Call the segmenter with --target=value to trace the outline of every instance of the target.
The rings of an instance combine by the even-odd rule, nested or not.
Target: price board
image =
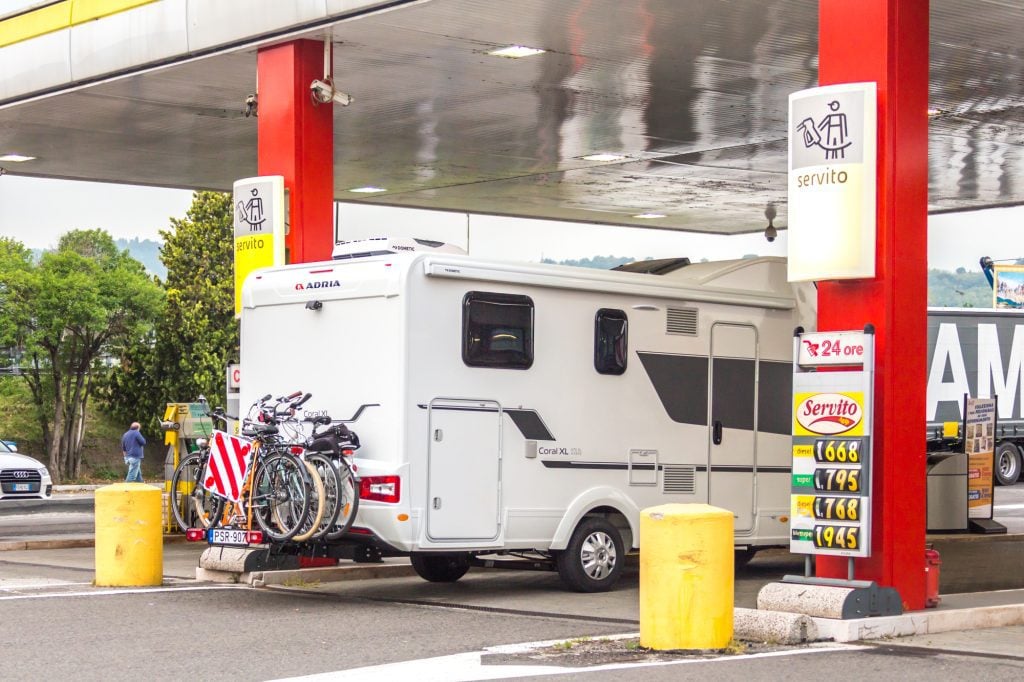
[[[790,550],[795,553],[858,557],[870,556],[871,518],[870,514],[873,374],[873,335],[869,329],[864,332],[849,332],[798,334],[794,339],[793,454],[791,498]],[[833,365],[829,371],[817,371],[820,365]],[[808,353],[808,349],[816,349],[817,355]]]

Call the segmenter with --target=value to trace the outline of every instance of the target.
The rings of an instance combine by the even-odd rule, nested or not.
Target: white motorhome
[[[457,254],[402,252],[267,269],[250,276],[244,286],[241,330],[242,406],[267,393],[312,392],[309,407],[343,419],[370,403],[352,427],[363,441],[356,460],[363,493],[351,538],[391,554],[408,553],[421,576],[438,582],[458,579],[479,556],[507,553],[555,566],[570,588],[589,591],[607,590],[619,576],[627,549],[637,547],[640,509],[664,503],[704,502],[731,510],[735,516],[735,543],[738,551],[788,543],[791,448],[792,333],[796,326],[814,327],[816,297],[812,288],[787,284],[784,258],[764,258],[689,264],[684,260],[650,262],[652,274],[490,261]]]

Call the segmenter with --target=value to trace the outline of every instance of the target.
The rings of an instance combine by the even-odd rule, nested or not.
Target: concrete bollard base
[[[267,549],[257,549],[213,546],[206,549],[201,556],[199,562],[199,567],[207,572],[214,571],[239,574],[270,570],[293,569],[299,569],[299,557],[288,555],[271,555]]]
[[[735,608],[734,613],[734,636],[738,639],[749,641],[764,642],[792,645],[815,641],[818,639],[818,629],[811,617],[803,614],[740,608]]]
[[[902,613],[902,604],[898,592],[892,588],[881,587],[870,581],[831,581],[839,584],[820,584],[832,579],[809,578],[805,580],[819,582],[800,582],[800,578],[786,577],[783,582],[770,583],[764,586],[758,594],[757,604],[759,610],[777,611],[801,614],[817,618],[846,619],[898,615]]]

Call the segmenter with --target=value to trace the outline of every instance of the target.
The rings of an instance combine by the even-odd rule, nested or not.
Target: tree
[[[126,421],[136,419],[155,427],[167,402],[192,402],[202,393],[211,403],[223,405],[226,397],[225,365],[238,357],[238,324],[234,317],[233,248],[232,205],[230,195],[216,192],[196,192],[185,219],[171,219],[171,230],[162,231],[161,259],[167,268],[166,290],[167,304],[165,313],[156,326],[152,345],[128,349],[104,390],[104,398],[114,415]]]
[[[35,264],[20,244],[5,239],[0,251],[0,308],[5,321],[0,328],[4,344],[19,349],[21,374],[30,390],[48,459],[49,469],[56,482],[80,475],[81,449],[86,411],[96,375],[104,373],[103,359],[120,355],[125,347],[142,339],[160,312],[163,297],[158,284],[149,279],[142,265],[117,248],[109,234],[100,229],[71,231],[62,237],[55,251],[45,252]]]

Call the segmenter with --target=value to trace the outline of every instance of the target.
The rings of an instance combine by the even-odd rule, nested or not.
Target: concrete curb
[[[13,540],[0,541],[0,552],[8,551],[47,549],[61,549],[95,547],[95,541],[94,537],[79,537],[62,538],[58,537],[39,539]],[[187,541],[183,535],[164,534],[163,539],[163,544],[173,544]]]
[[[256,571],[245,573],[196,568],[196,580],[208,582],[249,584],[254,587],[289,586],[299,588],[315,584],[403,577],[415,575],[415,571],[409,563],[356,564],[352,563],[337,566],[267,571]]]
[[[820,639],[830,639],[837,642],[845,642],[946,632],[1011,626],[1024,624],[1024,603],[1003,605],[909,613],[897,616],[844,620],[813,618]]]
[[[4,500],[0,507],[0,516],[22,515],[41,512],[51,512],[55,513],[70,512],[91,513],[95,511],[94,497],[80,497],[64,499],[57,497],[52,497],[46,500],[37,499],[29,500]]]

